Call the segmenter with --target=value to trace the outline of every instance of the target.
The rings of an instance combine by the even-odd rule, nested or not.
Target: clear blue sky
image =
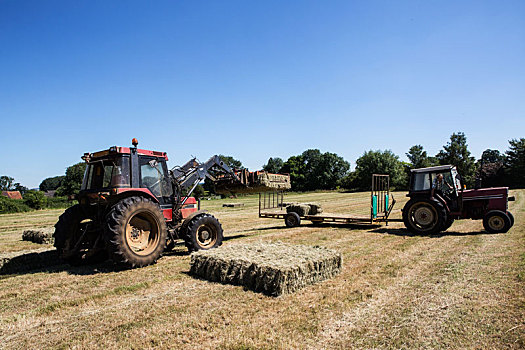
[[[132,137],[137,137],[142,148],[168,151],[171,165],[184,163],[192,154],[202,160],[219,153],[235,156],[252,170],[259,169],[271,156],[286,159],[311,147],[339,154],[352,163],[368,149],[390,149],[404,160],[411,145],[420,144],[432,155],[439,151],[454,131],[465,131],[472,154],[478,158],[486,147],[506,151],[509,139],[525,137],[525,1],[194,1],[58,1],[0,0],[0,175],[10,175],[27,187],[36,187],[44,178],[63,174],[66,167],[79,161],[83,152],[100,150],[113,145],[129,145]]]

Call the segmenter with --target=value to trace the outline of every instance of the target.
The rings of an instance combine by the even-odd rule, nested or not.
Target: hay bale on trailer
[[[310,215],[314,215],[319,214],[323,212],[323,210],[320,204],[315,202],[311,203],[291,203],[286,206],[287,213],[294,212],[298,214],[300,216]]]
[[[233,193],[254,193],[287,190],[291,188],[290,175],[276,174],[272,174],[265,171],[258,171],[250,172],[245,169],[236,172],[236,173],[241,182],[238,182],[228,177],[219,177],[215,183],[215,189],[216,193],[224,194]]]
[[[314,215],[319,214],[323,212],[323,210],[320,204],[316,202],[312,202],[310,203],[306,203],[304,204],[309,205],[310,209],[309,210],[309,215]]]
[[[331,278],[340,272],[342,264],[342,258],[340,253],[325,248],[286,244],[280,242],[274,243],[261,242],[248,245],[237,244],[210,250],[199,251],[192,254],[190,266],[190,274],[212,281],[243,286],[247,289],[273,296],[291,293],[308,285]]]
[[[309,215],[310,211],[310,207],[308,204],[302,203],[295,203],[297,204],[292,204],[287,206],[286,209],[287,213],[294,212],[301,216]]]

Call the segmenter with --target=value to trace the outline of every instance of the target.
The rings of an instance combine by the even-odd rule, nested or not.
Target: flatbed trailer
[[[302,220],[310,221],[315,224],[326,223],[369,224],[375,224],[393,222],[403,221],[400,219],[388,219],[396,202],[389,189],[389,175],[377,174],[373,174],[370,202],[370,216],[349,214],[321,213],[313,215],[300,215],[295,212],[287,212],[284,202],[284,192],[259,193],[259,218],[284,219],[286,226],[291,227],[299,226]]]

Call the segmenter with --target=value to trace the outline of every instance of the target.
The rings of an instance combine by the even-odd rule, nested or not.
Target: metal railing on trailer
[[[302,215],[287,212],[284,200],[284,191],[259,193],[259,217],[264,218],[285,219],[286,226],[299,226],[301,219],[307,220],[313,223],[333,222],[348,223],[371,224],[385,222],[388,226],[388,221],[399,221],[388,219],[396,202],[393,195],[390,192],[390,187],[389,175],[379,174],[373,174],[372,177],[370,200],[370,217],[347,214],[337,214],[323,213],[312,215],[307,214]]]

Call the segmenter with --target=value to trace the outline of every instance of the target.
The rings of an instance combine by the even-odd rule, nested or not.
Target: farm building
[[[2,196],[4,196],[13,199],[18,199],[22,200],[23,199],[21,193],[18,191],[3,191],[1,192]]]

